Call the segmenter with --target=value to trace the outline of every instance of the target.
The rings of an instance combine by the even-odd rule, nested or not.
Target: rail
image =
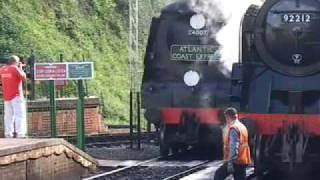
[[[159,160],[161,158],[159,157],[151,159],[150,159],[133,165],[117,169],[107,172],[96,175],[86,178],[82,179],[83,180],[96,180],[98,179],[107,177],[112,176],[125,171],[129,169],[137,167],[142,165],[148,163]]]
[[[191,174],[198,171],[203,169],[207,167],[205,166],[210,162],[212,161],[204,161],[204,162],[194,166],[187,170],[176,174],[169,177],[162,179],[165,180],[176,180]]]

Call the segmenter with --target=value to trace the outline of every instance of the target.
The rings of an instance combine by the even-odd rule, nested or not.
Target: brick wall
[[[47,157],[43,157],[36,159],[27,161],[27,165],[21,170],[26,169],[27,172],[26,177],[27,180],[64,180],[62,179],[69,180],[77,180],[82,179],[82,177],[88,174],[88,170],[85,168],[80,165],[82,164],[77,163],[72,160],[72,158],[68,158],[65,154],[57,155],[54,155],[54,154]]]
[[[9,139],[3,139],[2,144],[3,146],[0,151],[0,180],[79,180],[91,173],[95,173],[97,163],[93,158],[62,139],[42,139],[16,139],[17,142],[13,142]]]
[[[14,163],[4,166],[0,166],[0,180],[26,180],[26,161],[22,161],[24,162],[18,162]]]
[[[28,101],[28,131],[29,135],[34,136],[50,136],[50,107],[49,100],[38,100],[34,101]],[[67,99],[57,99],[56,103],[57,105],[57,119],[56,117],[57,125],[57,131],[58,135],[63,136],[71,136],[76,135],[76,105],[77,99],[73,98]],[[100,108],[101,107],[100,98],[85,98],[85,131],[87,135],[94,134],[106,133],[106,130]],[[3,115],[0,110],[0,137],[3,137]]]

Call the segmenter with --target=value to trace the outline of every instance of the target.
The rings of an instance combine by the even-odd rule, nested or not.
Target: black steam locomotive
[[[145,61],[145,71],[143,79],[143,104],[146,111],[146,118],[160,127],[161,137],[160,149],[162,155],[166,155],[170,149],[174,152],[186,145],[200,145],[204,143],[212,143],[217,153],[221,147],[221,131],[219,127],[219,113],[224,106],[232,105],[241,111],[240,117],[249,129],[251,149],[253,153],[256,172],[261,174],[267,169],[294,173],[296,168],[301,168],[312,175],[314,165],[320,163],[320,82],[320,48],[320,0],[266,0],[262,7],[250,6],[242,19],[241,28],[241,37],[239,62],[233,65],[231,75],[224,69],[222,62],[217,61],[219,45],[215,39],[215,34],[222,25],[220,20],[210,18],[210,12],[198,11],[199,7],[193,6],[187,1],[170,5],[163,10],[161,16],[153,19]]]
[[[160,128],[161,136],[160,144],[161,154],[165,156],[171,151],[175,152],[188,146],[197,144],[201,145],[210,144],[215,147],[217,153],[221,153],[221,131],[217,117],[218,109],[213,107],[220,107],[227,105],[230,86],[228,78],[230,75],[224,67],[222,63],[218,61],[219,57],[218,50],[220,46],[215,38],[215,34],[223,25],[222,20],[210,19],[210,14],[195,12],[197,6],[193,6],[189,3],[179,2],[170,5],[163,9],[160,18],[153,18],[145,58],[145,69],[143,77],[143,106],[145,107],[147,120],[153,123]]]

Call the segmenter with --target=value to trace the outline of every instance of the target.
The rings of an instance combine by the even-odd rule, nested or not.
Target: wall
[[[45,99],[46,100],[41,100],[29,101],[27,106],[28,108],[28,134],[35,137],[40,136],[50,136],[50,107],[49,100]],[[56,103],[57,105],[57,116],[56,120],[57,124],[57,134],[60,136],[72,136],[76,135],[76,108],[77,98],[69,98],[67,99],[57,99]],[[89,135],[105,133],[107,129],[104,124],[102,115],[101,110],[101,103],[100,99],[95,97],[85,98],[85,129],[86,135]],[[0,113],[0,137],[3,137],[3,113]]]

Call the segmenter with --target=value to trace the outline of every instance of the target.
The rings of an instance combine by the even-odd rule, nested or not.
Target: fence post
[[[140,114],[141,116],[140,111],[140,92],[137,92],[136,94],[137,98],[136,96],[137,100],[136,99],[137,106],[136,104],[137,110],[136,108],[137,112],[137,126],[138,130],[137,128],[138,138],[138,150],[141,150],[141,124],[140,120],[141,122]]]
[[[31,100],[35,100],[35,92],[36,94],[35,90],[36,92],[35,87],[35,82],[34,71],[35,57],[33,49],[31,52],[31,57],[29,58],[30,62],[29,63],[30,67],[31,79]]]
[[[55,90],[55,81],[53,80],[49,80],[49,84],[50,100],[50,114],[51,130],[51,137],[55,138],[57,136],[56,125],[56,107]]]
[[[134,91],[130,90],[130,96],[129,94],[130,107],[129,112],[130,110],[129,114],[130,112],[129,116],[130,115],[129,119],[130,135],[130,146],[131,150],[133,147],[133,143],[134,139],[133,134],[133,115],[134,117],[133,112],[133,92]]]
[[[88,89],[88,85],[86,80],[84,80],[84,96],[88,97],[89,96]],[[83,54],[82,62],[85,62],[86,60]]]
[[[60,93],[60,98],[62,98],[64,96],[63,87],[62,89],[61,87],[60,91],[59,95]],[[62,64],[64,58],[63,57],[63,56],[62,52],[59,56],[59,59]],[[66,80],[63,80],[64,82],[65,85]]]
[[[85,137],[84,120],[84,95],[83,80],[78,80],[78,95],[79,97],[77,103],[77,145],[79,149],[84,150],[85,150]]]

